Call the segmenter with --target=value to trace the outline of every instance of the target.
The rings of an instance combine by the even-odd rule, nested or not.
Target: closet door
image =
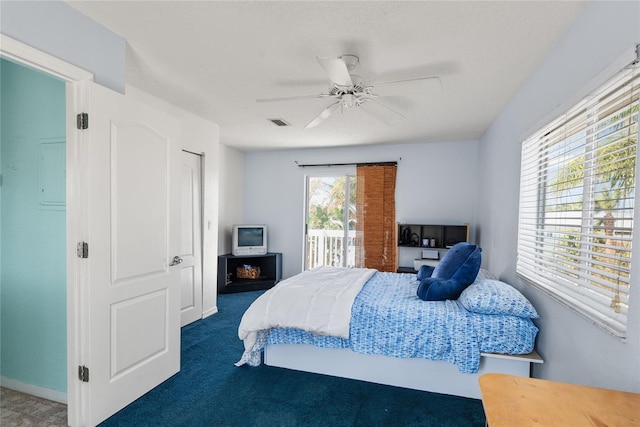
[[[201,188],[201,156],[183,150],[181,154],[182,158],[181,167],[182,190],[181,227],[181,243],[180,256],[183,260],[181,267],[181,327],[186,325],[202,318],[202,288],[203,284],[202,269],[202,212],[201,203],[202,199]]]

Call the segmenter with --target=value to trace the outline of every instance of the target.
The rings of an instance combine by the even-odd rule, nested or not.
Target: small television
[[[266,225],[234,225],[232,231],[232,254],[235,256],[258,255],[263,255],[267,253],[267,229]]]

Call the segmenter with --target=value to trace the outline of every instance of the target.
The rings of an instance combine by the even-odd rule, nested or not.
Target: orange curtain
[[[397,230],[395,218],[395,188],[397,165],[357,165],[357,191],[356,210],[357,214],[356,235],[356,266],[376,269],[380,271],[397,272],[397,240],[396,236]]]

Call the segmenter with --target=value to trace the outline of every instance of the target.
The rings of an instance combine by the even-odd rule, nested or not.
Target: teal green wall
[[[5,60],[0,60],[0,172],[2,176],[0,199],[0,372],[3,377],[20,382],[65,392],[67,388],[66,369],[66,267],[65,146],[65,85],[62,81]]]

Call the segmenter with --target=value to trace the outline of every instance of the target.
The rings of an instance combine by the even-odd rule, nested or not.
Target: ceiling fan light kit
[[[376,85],[366,85],[362,77],[353,73],[359,63],[359,57],[352,54],[345,54],[337,58],[317,57],[317,60],[325,72],[330,82],[329,93],[322,93],[315,95],[308,95],[261,99],[256,102],[271,102],[296,100],[333,98],[338,100],[327,107],[317,116],[305,126],[305,130],[319,125],[338,109],[343,113],[347,110],[361,107],[365,105],[370,108],[361,108],[364,112],[385,123],[392,124],[405,116],[376,100],[379,95],[373,92]],[[412,88],[423,89],[426,82],[428,86],[441,88],[439,77],[432,76],[380,83],[379,87],[384,87],[386,92],[393,93],[394,86],[400,89]],[[416,89],[416,93],[421,91]]]
[[[359,57],[355,55],[351,54],[345,54],[339,57],[345,64],[347,69],[350,73],[354,71],[356,67],[359,63]]]

